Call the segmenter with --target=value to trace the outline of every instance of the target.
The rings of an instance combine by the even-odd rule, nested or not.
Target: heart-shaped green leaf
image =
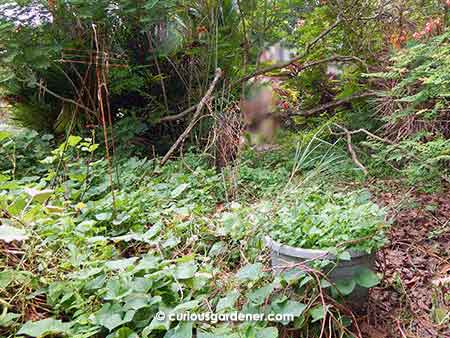
[[[375,272],[371,270],[366,267],[361,267],[356,270],[354,274],[354,278],[357,284],[361,286],[366,288],[370,288],[376,285],[380,282],[380,279]]]

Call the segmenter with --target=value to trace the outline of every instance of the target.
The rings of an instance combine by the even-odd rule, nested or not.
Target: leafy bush
[[[392,88],[388,91],[384,91],[381,98],[377,99],[379,117],[384,123],[383,130],[389,142],[380,142],[374,139],[361,143],[370,148],[371,161],[368,163],[375,173],[386,167],[386,162],[398,173],[407,178],[410,184],[427,188],[440,186],[439,182],[449,174],[450,149],[448,140],[450,136],[449,110],[450,98],[450,34],[447,32],[420,42],[410,42],[408,47],[398,51],[391,59],[392,64],[386,72],[369,75],[382,80],[382,84]]]
[[[450,127],[445,122],[448,116],[450,77],[450,33],[447,32],[422,43],[413,43],[408,47],[397,52],[391,59],[392,65],[387,72],[374,74],[369,76],[384,79],[388,84],[393,83],[392,89],[385,93],[385,99],[380,106],[380,110],[385,116],[387,131],[398,140],[420,132],[429,131],[433,136],[450,135]]]
[[[198,42],[197,24],[210,17],[209,7],[195,1],[110,1],[104,0],[95,2],[81,0],[55,1],[43,2],[28,0],[24,1],[9,1],[1,6],[0,21],[0,74],[2,93],[13,106],[12,117],[22,125],[40,130],[61,132],[71,127],[79,134],[86,124],[101,124],[100,109],[96,101],[99,77],[93,61],[97,56],[96,49],[105,50],[108,60],[99,57],[99,62],[108,62],[108,70],[101,69],[107,79],[108,95],[103,98],[108,101],[113,120],[119,119],[125,114],[135,114],[153,121],[162,116],[174,114],[203,91],[203,81],[209,78],[209,72],[197,73],[195,78],[187,74],[198,69],[208,69],[213,62],[209,52],[205,52],[204,41]],[[228,51],[236,50],[241,40],[234,38],[233,45]],[[238,18],[235,6],[231,6],[230,13]],[[216,43],[216,39],[209,39],[207,45]],[[229,35],[236,35],[234,30],[227,30]],[[233,2],[227,0],[228,8]],[[62,102],[61,97],[68,99]],[[76,105],[68,100],[76,101]]]
[[[45,171],[45,167],[39,162],[48,152],[53,143],[53,135],[40,135],[35,131],[23,129],[18,130],[13,129],[0,130],[0,158],[3,158],[0,162],[0,174],[6,174],[16,178],[41,174]]]
[[[386,226],[384,221],[385,211],[369,200],[368,193],[330,193],[313,190],[291,196],[275,206],[270,210],[266,225],[270,235],[276,241],[293,247],[331,250],[335,251],[339,248],[344,250],[349,248],[370,253],[374,252],[385,244],[386,239],[384,231]]]
[[[372,150],[371,158],[369,160],[370,170],[375,174],[386,167],[386,163],[391,163],[391,168],[397,170],[391,170],[390,175],[396,175],[400,174],[406,178],[406,182],[417,187],[435,190],[441,188],[441,182],[443,178],[447,177],[449,173],[450,149],[450,140],[439,137],[426,142],[421,142],[421,133],[413,137],[403,140],[396,144],[388,145],[374,141],[367,141],[362,143]]]

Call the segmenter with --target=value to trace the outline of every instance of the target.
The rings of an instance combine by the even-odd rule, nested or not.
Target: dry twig
[[[161,161],[161,165],[164,165],[168,160],[172,154],[188,135],[192,129],[195,125],[201,113],[204,106],[210,99],[213,91],[218,81],[223,73],[219,67],[215,72],[215,76],[208,90],[197,106],[196,111],[190,123],[186,129],[179,137],[169,150]]]
[[[399,146],[400,145],[388,139],[380,137],[366,130],[366,129],[361,128],[359,129],[347,132],[351,135],[360,133],[364,133],[368,136],[372,138],[381,142],[386,143],[394,147],[394,148],[398,148]],[[410,157],[410,159],[415,159],[413,160],[419,161],[426,167],[431,170],[435,168],[431,165],[425,162],[417,156],[411,152],[406,152],[406,155]],[[442,180],[448,183],[450,183],[450,178],[443,174],[440,176]],[[342,130],[345,128],[337,124],[333,124]]]
[[[246,76],[235,82],[231,85],[234,86],[240,84],[249,80],[259,75],[262,75],[272,71],[287,67],[297,62],[307,56],[311,48],[313,47],[326,36],[338,26],[342,21],[340,17],[330,26],[326,29],[320,34],[312,41],[306,45],[304,52],[300,55],[287,62],[280,64],[278,64],[264,68]]]
[[[191,112],[195,110],[197,108],[198,104],[195,105],[190,107],[182,112],[179,113],[174,115],[171,115],[160,118],[158,122],[156,123],[162,123],[175,121],[180,119],[187,115]]]
[[[349,96],[345,98],[327,103],[306,111],[300,111],[291,113],[291,115],[299,115],[305,117],[307,117],[312,116],[325,111],[329,109],[335,108],[350,102],[354,100],[371,97],[377,96],[378,95],[374,92],[367,92],[365,93],[357,94]]]
[[[349,130],[344,127],[337,124],[335,125],[339,127],[339,128],[343,130],[346,136],[347,142],[347,146],[348,150],[351,155],[352,161],[363,171],[365,175],[368,175],[368,171],[364,166],[359,160],[356,153],[353,148],[352,141],[352,135],[349,131]]]

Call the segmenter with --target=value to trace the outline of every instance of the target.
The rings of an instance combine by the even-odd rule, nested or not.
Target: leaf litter
[[[405,191],[396,183],[390,182],[387,190],[374,192],[379,203],[390,207],[394,222],[389,235],[390,243],[377,256],[377,269],[385,274],[383,284],[373,289],[370,294],[368,315],[361,319],[361,329],[367,332],[367,338],[426,337],[450,337],[450,326],[448,320],[440,323],[436,313],[450,314],[450,299],[448,279],[450,275],[450,195],[448,189],[439,193],[426,193],[413,189]]]

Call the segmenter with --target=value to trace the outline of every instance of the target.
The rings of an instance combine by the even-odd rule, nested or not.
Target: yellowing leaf
[[[28,239],[28,236],[23,229],[12,227],[8,225],[4,225],[0,226],[0,241],[3,241],[8,243],[14,241],[22,241]]]
[[[49,205],[45,206],[45,209],[50,213],[62,213],[64,212],[64,208],[57,206],[56,206]]]
[[[24,191],[34,200],[38,202],[43,202],[47,199],[52,195],[54,191],[50,189],[40,190],[38,190],[34,188],[25,188]]]

